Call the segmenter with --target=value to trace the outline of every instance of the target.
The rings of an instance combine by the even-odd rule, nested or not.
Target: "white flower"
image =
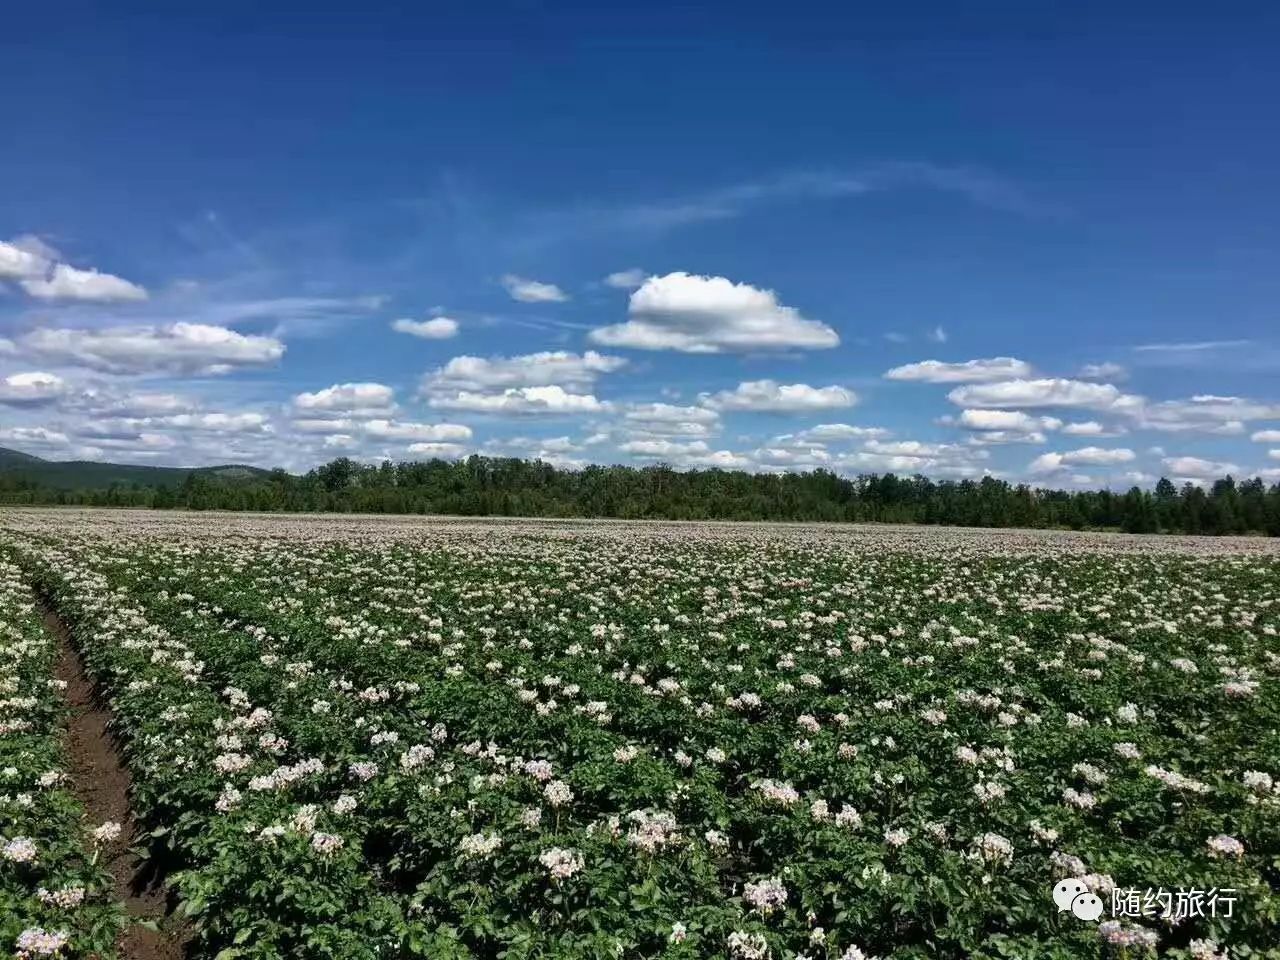
[[[94,842],[101,843],[112,842],[119,838],[122,832],[122,828],[121,824],[112,821],[108,821],[103,823],[92,831],[91,836]]]
[[[23,864],[32,864],[38,861],[38,849],[36,843],[28,837],[19,836],[8,840],[0,850],[0,856],[11,862]]]
[[[581,853],[575,849],[552,847],[540,854],[539,861],[546,868],[553,880],[559,881],[569,878],[584,868],[584,863]]]
[[[553,780],[547,784],[544,790],[544,795],[548,803],[555,807],[562,807],[572,802],[574,795],[568,784],[559,780]]]
[[[1216,857],[1241,858],[1244,854],[1244,846],[1237,838],[1224,834],[1219,834],[1209,839],[1206,844],[1210,853]]]
[[[69,943],[69,934],[64,931],[51,932],[39,927],[32,927],[21,931],[15,943],[16,957],[20,960],[39,957],[54,957]]]
[[[774,877],[759,881],[747,883],[744,889],[743,899],[752,909],[766,916],[770,914],[775,910],[785,905],[788,897],[787,891],[780,878]]]
[[[895,829],[886,829],[884,833],[884,839],[890,846],[896,849],[902,847],[909,841],[910,837],[909,832],[901,828]]]
[[[733,931],[727,939],[727,945],[730,955],[736,960],[766,960],[770,955],[770,950],[764,937],[760,934],[741,931]]]
[[[502,844],[501,836],[492,832],[488,834],[477,833],[463,838],[458,845],[460,853],[466,858],[482,858],[490,856],[500,848]]]
[[[318,853],[326,857],[331,856],[343,847],[345,842],[343,836],[321,832],[315,832],[311,838],[311,846]]]

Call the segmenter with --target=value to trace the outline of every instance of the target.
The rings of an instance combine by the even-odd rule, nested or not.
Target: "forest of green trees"
[[[669,467],[590,466],[579,470],[562,469],[540,461],[473,456],[464,460],[364,464],[339,458],[298,477],[279,470],[234,480],[192,472],[180,486],[116,485],[106,489],[58,490],[20,477],[0,475],[0,502],[12,504],[319,512],[414,513],[516,516],[815,521],[865,521],[1002,527],[1043,527],[1202,534],[1280,534],[1280,483],[1268,488],[1260,478],[1238,482],[1227,476],[1206,489],[1189,483],[1180,488],[1163,478],[1151,492],[1135,487],[1126,492],[1044,490],[993,478],[935,482],[922,476],[866,475],[848,479],[822,469],[806,473],[760,474],[715,469],[679,471]]]

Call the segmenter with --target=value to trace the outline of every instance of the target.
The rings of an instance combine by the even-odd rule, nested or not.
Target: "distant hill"
[[[252,466],[231,464],[196,468],[166,467],[131,464],[118,464],[79,460],[71,461],[48,460],[11,449],[0,447],[0,478],[19,477],[48,487],[67,490],[104,489],[116,485],[138,485],[156,487],[179,487],[192,472],[228,481],[250,480],[267,475],[267,471]]]

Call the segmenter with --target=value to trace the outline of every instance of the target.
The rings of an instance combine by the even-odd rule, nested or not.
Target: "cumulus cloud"
[[[35,407],[54,403],[62,399],[68,392],[68,385],[62,378],[54,374],[40,371],[33,371],[13,374],[0,380],[0,404],[18,407]]]
[[[176,429],[212,433],[257,433],[270,432],[271,428],[267,417],[263,413],[249,411],[235,412],[210,411],[201,413],[182,413],[161,417],[144,418],[143,422],[154,425],[171,427]]]
[[[719,413],[706,407],[676,405],[658,402],[630,404],[622,415],[627,426],[635,432],[651,436],[708,437],[719,429],[720,423]]]
[[[448,423],[431,424],[407,421],[396,421],[384,419],[373,419],[362,424],[361,429],[365,435],[374,438],[388,440],[410,440],[418,442],[434,442],[468,440],[472,435],[472,429],[464,425]]]
[[[1005,430],[987,430],[974,433],[968,440],[969,444],[976,446],[1011,444],[1042,444],[1046,442],[1046,434],[1038,430],[1027,431]]]
[[[1071,451],[1046,453],[1033,460],[1028,469],[1032,474],[1045,474],[1058,472],[1074,466],[1089,465],[1112,465],[1130,462],[1136,458],[1136,454],[1128,448],[1105,448],[1090,446]]]
[[[124,390],[118,385],[112,384],[105,387],[93,386],[82,389],[73,399],[73,408],[97,417],[141,418],[176,414],[193,411],[197,405],[192,399],[172,393]]]
[[[958,406],[976,408],[991,408],[1048,407],[1093,409],[1103,411],[1127,412],[1140,409],[1142,402],[1140,397],[1124,394],[1114,385],[1059,378],[1023,379],[1016,379],[957,387],[948,394],[948,399]]]
[[[882,439],[890,435],[891,431],[885,428],[857,426],[843,423],[817,424],[792,436],[786,435],[776,438],[777,442],[792,440],[804,444],[853,441],[854,440]]]
[[[1057,418],[1044,416],[1032,416],[1022,411],[989,409],[964,409],[955,422],[962,428],[975,431],[1002,431],[1029,432],[1043,430],[1056,430],[1062,426],[1062,421]]]
[[[822,322],[806,319],[794,308],[780,304],[775,293],[717,276],[700,276],[679,272],[648,278],[630,297],[627,322],[593,329],[589,337],[598,344],[652,350],[670,350],[692,353],[746,352],[783,349],[821,349],[835,347],[840,341],[836,331]]]
[[[1280,442],[1280,430],[1273,430],[1263,430],[1254,432],[1250,438],[1253,442],[1265,443]]]
[[[570,299],[566,293],[554,284],[542,282],[525,278],[512,274],[507,274],[502,279],[502,284],[512,299],[520,302],[531,303],[563,302]]]
[[[70,443],[70,439],[65,433],[38,426],[36,427],[14,427],[0,429],[0,443],[24,446],[51,447],[67,447]]]
[[[1231,436],[1244,434],[1246,421],[1280,419],[1280,404],[1266,402],[1231,396],[1204,395],[1194,396],[1186,400],[1166,401],[1142,407],[1137,414],[1139,425],[1147,429],[1169,432],[1192,432]]]
[[[137,301],[146,300],[148,295],[145,289],[122,278],[92,269],[80,269],[64,264],[55,264],[48,276],[22,278],[18,283],[28,295],[41,300],[61,300],[103,303]]]
[[[465,355],[452,358],[443,366],[428,374],[423,381],[424,392],[461,391],[481,392],[516,387],[531,387],[555,385],[581,388],[593,384],[601,375],[619,370],[627,364],[626,359],[589,350],[582,354],[563,351],[548,351],[512,357],[495,356],[486,358]]]
[[[14,282],[31,297],[43,300],[61,300],[102,303],[138,301],[147,299],[147,292],[143,287],[119,277],[92,269],[82,269],[57,261],[58,253],[38,238],[27,236],[0,243],[0,279]]]
[[[605,285],[617,289],[634,289],[640,287],[646,279],[646,272],[639,267],[610,273],[604,280]]]
[[[391,327],[394,331],[425,339],[435,340],[448,339],[456,336],[459,330],[459,325],[457,321],[447,317],[441,316],[422,321],[417,321],[406,318],[398,319],[392,322]]]
[[[96,330],[53,328],[40,328],[27,333],[16,341],[17,352],[50,362],[78,366],[115,374],[224,374],[239,368],[262,366],[278,361],[284,354],[285,346],[273,337],[246,335],[221,327],[184,322],[160,326],[128,326]]]
[[[465,390],[430,395],[428,402],[433,408],[481,413],[518,415],[599,413],[611,410],[612,405],[589,394],[571,393],[559,385],[510,388],[497,393],[483,393]]]
[[[349,416],[374,416],[385,415],[395,409],[394,388],[380,383],[365,382],[336,384],[315,392],[306,392],[295,395],[292,402],[295,410],[302,414],[337,414]]]
[[[962,457],[972,456],[971,452],[958,445],[941,443],[929,443],[913,440],[889,441],[869,440],[862,446],[867,452],[890,456],[913,457],[919,458]]]
[[[47,259],[43,256],[30,250],[27,246],[17,241],[9,242],[0,241],[0,280],[18,280],[39,278],[46,272],[49,266]]]
[[[854,391],[838,386],[815,387],[805,384],[780,384],[773,379],[741,382],[734,390],[701,395],[702,404],[712,409],[726,411],[794,412],[851,407],[859,401]]]
[[[417,442],[409,445],[407,449],[408,453],[415,456],[431,458],[447,459],[451,460],[460,458],[468,452],[465,447],[459,444],[451,443],[427,442]]]
[[[892,368],[883,375],[886,379],[935,383],[977,383],[1012,379],[1029,376],[1032,371],[1031,365],[1022,360],[1010,357],[995,357],[951,363],[931,359]]]
[[[1073,422],[1063,425],[1061,429],[1063,434],[1077,436],[1093,436],[1098,437],[1112,435],[1100,422],[1092,421]]]
[[[1200,480],[1216,479],[1228,475],[1237,475],[1241,473],[1240,467],[1232,462],[1213,461],[1192,456],[1165,457],[1162,462],[1167,470],[1179,479]]]

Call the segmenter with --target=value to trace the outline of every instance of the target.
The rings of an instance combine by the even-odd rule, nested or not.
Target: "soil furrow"
[[[122,826],[120,837],[102,846],[100,864],[114,877],[114,896],[123,904],[132,921],[117,942],[121,960],[178,960],[185,956],[184,938],[165,924],[165,891],[161,885],[148,879],[145,863],[135,858],[130,849],[136,827],[129,801],[132,780],[110,731],[111,712],[101,704],[65,623],[51,607],[43,605],[44,626],[60,643],[57,678],[67,683],[64,694],[70,707],[67,738],[71,785],[92,823],[116,822]]]

